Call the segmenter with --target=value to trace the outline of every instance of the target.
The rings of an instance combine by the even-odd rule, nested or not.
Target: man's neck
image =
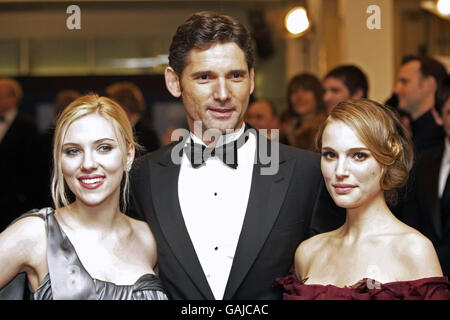
[[[415,112],[411,113],[412,120],[415,121],[429,111],[434,107],[434,97],[432,96],[428,96],[423,100],[415,110]]]
[[[201,131],[202,136],[199,136],[199,130],[191,131],[191,135],[197,142],[201,142],[207,146],[213,147],[225,144],[238,138],[245,128],[245,124],[244,122],[239,126],[234,129],[230,129],[226,132],[221,134],[219,130],[210,129],[210,132],[205,131]]]

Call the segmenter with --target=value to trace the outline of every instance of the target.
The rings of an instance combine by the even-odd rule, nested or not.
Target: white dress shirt
[[[5,121],[0,121],[0,144],[10,127],[12,123],[17,115],[18,111],[17,108],[10,110],[4,114]]]
[[[450,171],[450,140],[447,136],[445,139],[445,146],[442,160],[440,169],[439,184],[439,198],[441,198],[443,194],[447,179],[448,176]]]
[[[215,157],[208,158],[203,165],[197,168],[193,168],[187,156],[183,154],[178,182],[179,201],[185,224],[199,260],[210,287],[216,299],[222,299],[228,279],[247,208],[251,185],[256,146],[256,137],[251,133],[247,142],[238,149],[238,167],[234,169],[227,166],[219,159]],[[223,136],[217,145],[236,140],[244,131],[245,124],[241,129],[234,133]],[[191,133],[191,137],[195,143],[205,144]]]

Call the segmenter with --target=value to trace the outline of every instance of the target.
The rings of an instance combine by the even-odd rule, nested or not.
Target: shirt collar
[[[9,124],[13,122],[18,112],[17,108],[15,108],[8,111],[3,115],[5,119],[5,123]]]
[[[216,147],[236,140],[244,133],[245,127],[245,123],[243,123],[240,129],[232,133],[224,135],[220,135],[218,143],[214,146]],[[190,131],[190,136],[194,142],[195,143],[201,144],[206,146],[206,145],[201,139],[196,136],[191,132]]]
[[[450,140],[447,136],[445,139],[445,144],[443,158],[443,163],[446,164],[450,164]]]

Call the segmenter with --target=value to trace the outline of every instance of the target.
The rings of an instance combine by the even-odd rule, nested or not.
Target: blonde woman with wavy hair
[[[16,274],[26,273],[31,293],[29,298],[38,300],[55,299],[168,299],[160,280],[154,271],[157,260],[156,243],[147,223],[127,217],[121,210],[126,208],[128,188],[128,174],[134,159],[136,144],[130,123],[122,107],[111,99],[91,94],[77,99],[64,109],[57,121],[54,138],[53,162],[54,166],[51,190],[55,208],[33,210],[16,219],[0,236],[0,287],[6,286],[1,292],[11,292],[17,287]]]
[[[397,199],[395,190],[403,186],[406,182],[413,163],[413,150],[409,135],[397,116],[388,108],[373,101],[365,99],[351,100],[339,103],[332,111],[319,130],[316,142],[321,154],[321,168],[327,189],[337,206],[346,209],[346,222],[339,228],[330,232],[319,234],[301,243],[295,253],[295,275],[277,279],[276,283],[283,286],[285,290],[284,299],[337,299],[341,300],[402,299],[450,299],[448,278],[443,276],[437,255],[431,241],[419,232],[398,220],[389,209],[388,203],[394,203]]]

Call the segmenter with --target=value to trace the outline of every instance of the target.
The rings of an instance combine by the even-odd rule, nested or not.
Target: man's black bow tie
[[[226,144],[221,145],[216,147],[209,148],[201,144],[194,143],[192,139],[188,145],[184,147],[184,151],[191,163],[193,168],[197,168],[204,164],[207,159],[214,156],[218,158],[224,162],[228,166],[234,169],[236,169],[238,165],[238,155],[237,150],[248,140],[249,136],[244,132],[238,139]]]

